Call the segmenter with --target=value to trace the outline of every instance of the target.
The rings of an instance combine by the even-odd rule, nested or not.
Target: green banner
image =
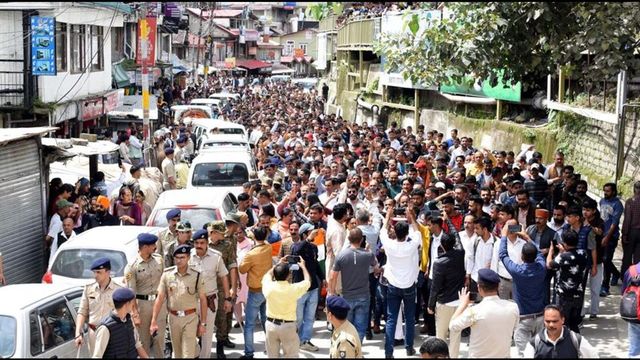
[[[455,84],[452,80],[450,84],[444,84],[440,85],[440,91],[444,93],[467,95],[491,98],[515,102],[520,102],[522,87],[521,82],[517,82],[514,86],[510,80],[505,83],[502,76],[502,72],[499,73],[497,85],[492,88],[488,80],[483,81],[480,87],[476,87],[474,79],[470,77],[465,78],[464,84]]]

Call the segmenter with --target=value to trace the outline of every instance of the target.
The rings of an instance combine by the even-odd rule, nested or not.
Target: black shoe
[[[223,346],[231,349],[235,348],[235,344],[230,341],[231,340],[227,338],[227,339],[224,340],[223,345]]]
[[[400,346],[404,345],[404,340],[402,339],[395,339],[394,342],[394,347]]]
[[[613,275],[612,276],[610,284],[612,286],[618,286],[618,284],[619,276]]]
[[[239,358],[242,359],[252,359],[254,358],[253,355],[243,355]]]
[[[406,352],[407,356],[414,356],[416,354],[416,350],[412,347],[408,348],[407,347]]]
[[[371,330],[367,330],[366,333],[365,339],[366,338],[368,340],[372,340],[373,335]]]
[[[221,359],[226,359],[226,355],[224,353],[224,347],[222,342],[221,341],[217,341],[216,346],[216,358]]]

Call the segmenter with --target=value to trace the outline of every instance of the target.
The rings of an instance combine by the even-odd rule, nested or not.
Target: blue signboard
[[[31,53],[32,75],[56,75],[56,57],[55,34],[55,19],[52,17],[45,17],[33,16],[31,19]]]
[[[295,8],[296,4],[296,2],[284,2],[283,7],[284,10],[293,10]]]

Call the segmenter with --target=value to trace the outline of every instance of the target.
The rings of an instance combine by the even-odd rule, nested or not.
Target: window
[[[104,69],[104,44],[103,33],[104,29],[100,26],[95,26],[91,25],[90,28],[90,42],[91,66],[91,70],[96,70],[100,71]]]
[[[65,23],[56,22],[56,64],[57,72],[67,72],[67,39],[68,35],[67,24]]]
[[[193,173],[192,184],[194,186],[240,186],[248,181],[248,171],[246,165],[241,163],[202,163],[196,165]]]
[[[93,261],[101,257],[108,257],[111,262],[111,274],[115,277],[123,276],[125,267],[127,263],[126,255],[121,251],[98,249],[66,249],[57,254],[51,269],[52,273],[56,275],[77,279],[89,279],[93,278],[93,272],[88,270]]]
[[[42,337],[42,342],[45,351],[63,344],[74,339],[75,327],[75,322],[65,300],[62,299],[53,304],[45,306],[38,311],[38,320],[40,324]]]
[[[17,331],[17,326],[16,319],[12,317],[2,315],[4,316],[0,316],[0,358],[8,358],[12,357],[15,351],[16,347]]]
[[[291,56],[293,52],[294,44],[295,46],[295,41],[291,40],[287,40],[284,49],[284,55],[287,56]]]
[[[41,324],[35,311],[32,311],[29,316],[30,330],[30,351],[32,356],[33,356],[43,353],[43,344],[42,339]]]
[[[305,43],[300,43],[299,46],[300,50],[301,48],[306,56],[307,53],[307,44]]]
[[[201,229],[203,226],[211,221],[222,220],[219,209],[213,208],[181,208],[181,221],[189,221],[194,229]],[[166,214],[173,208],[159,209],[152,222],[152,226],[163,227],[169,226],[167,225]]]
[[[85,47],[86,41],[85,36],[86,34],[85,25],[71,25],[71,73],[82,73],[86,65],[85,60]]]

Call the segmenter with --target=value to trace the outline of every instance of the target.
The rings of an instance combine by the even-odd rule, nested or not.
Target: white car
[[[209,106],[211,109],[213,114],[212,118],[216,118],[220,111],[220,109],[223,105],[221,99],[203,98],[198,98],[196,99],[192,99],[189,104],[192,105],[205,106]]]
[[[216,191],[212,189],[183,189],[179,190],[169,190],[162,193],[150,215],[147,224],[148,226],[159,227],[167,227],[166,213],[172,209],[177,208],[181,210],[181,221],[187,221],[191,223],[193,231],[202,229],[203,225],[211,221],[224,219],[227,213],[233,211],[237,204],[237,200],[234,194],[222,191]]]
[[[175,105],[171,107],[171,111],[174,113],[174,124],[177,125],[181,122],[183,122],[188,125],[193,119],[202,118],[212,118],[214,117],[211,106],[207,105]]]
[[[238,147],[246,149],[249,152],[251,152],[251,148],[249,143],[244,136],[240,135],[214,134],[210,134],[205,138],[204,136],[200,142],[199,152],[206,151],[210,151],[219,150],[222,148],[230,147],[233,148]]]
[[[243,191],[242,185],[247,182],[258,179],[255,161],[252,155],[243,148],[239,147],[234,148],[230,147],[225,147],[208,151],[203,151],[192,161],[188,176],[187,189],[196,188],[213,188],[217,191],[218,190],[228,191],[236,195]]]
[[[201,142],[206,140],[211,135],[213,130],[217,129],[216,134],[233,135],[237,135],[243,137],[244,139],[248,139],[246,128],[242,125],[234,122],[217,119],[193,119],[191,123],[193,127],[193,132],[196,136],[196,149],[200,149]]]
[[[51,284],[84,285],[95,281],[90,266],[97,258],[106,257],[111,260],[111,275],[114,280],[122,284],[125,266],[136,258],[138,251],[137,236],[142,233],[150,233],[156,235],[162,229],[142,226],[121,226],[117,225],[96,227],[81,233],[77,237],[62,244],[56,252],[48,270],[42,278],[42,282]]]
[[[308,93],[311,91],[309,90],[316,88],[316,87],[318,83],[318,79],[316,78],[301,78],[299,79],[294,79],[293,78],[292,83],[303,89],[303,92]]]
[[[87,326],[83,330],[84,344],[78,349],[74,342],[77,313],[83,289],[79,286],[40,284],[17,284],[0,287],[0,298],[2,302],[0,309],[0,358],[86,358],[90,357],[87,346],[88,340]]]
[[[241,95],[236,93],[222,92],[219,93],[216,93],[209,95],[210,100],[211,99],[218,99],[222,101],[221,105],[219,106],[224,107],[229,101],[233,100],[237,100],[241,98]]]

